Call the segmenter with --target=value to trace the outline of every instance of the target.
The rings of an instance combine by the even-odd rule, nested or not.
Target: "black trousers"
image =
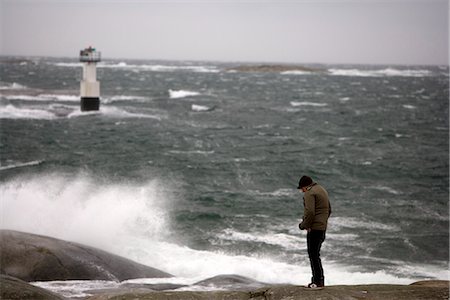
[[[324,286],[324,277],[322,265],[320,257],[320,250],[323,243],[325,239],[325,231],[317,230],[312,230],[307,233],[307,246],[312,272],[312,282],[320,286]]]

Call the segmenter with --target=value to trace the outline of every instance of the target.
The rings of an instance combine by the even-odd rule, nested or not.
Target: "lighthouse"
[[[101,52],[96,51],[96,48],[89,47],[82,50],[80,50],[80,60],[83,64],[83,75],[82,80],[80,83],[80,94],[81,100],[80,105],[81,111],[95,111],[99,110],[100,102],[100,85],[96,78],[96,63],[101,61]]]

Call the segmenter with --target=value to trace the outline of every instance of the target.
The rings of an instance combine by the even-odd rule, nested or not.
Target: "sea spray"
[[[170,88],[169,93],[169,95],[171,99],[176,99],[188,97],[195,96],[199,95],[200,93],[198,92],[186,90],[171,90]]]
[[[71,176],[63,174],[54,173],[37,176],[27,177],[20,177],[4,182],[0,186],[2,209],[2,228],[10,229],[51,236],[61,239],[83,243],[111,251],[118,251],[117,242],[125,237],[135,236],[147,238],[152,241],[163,239],[170,230],[168,220],[167,209],[170,205],[171,197],[158,180],[152,180],[142,183],[116,183],[108,182],[82,174]]]

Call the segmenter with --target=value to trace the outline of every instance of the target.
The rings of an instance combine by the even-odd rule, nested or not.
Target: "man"
[[[299,182],[298,189],[304,193],[303,201],[304,203],[304,214],[302,222],[299,225],[299,229],[307,231],[307,246],[312,272],[312,282],[306,287],[313,289],[320,289],[324,287],[324,276],[320,256],[320,251],[322,243],[324,242],[328,219],[331,213],[331,208],[327,191],[320,185],[316,183],[308,176],[302,176]]]

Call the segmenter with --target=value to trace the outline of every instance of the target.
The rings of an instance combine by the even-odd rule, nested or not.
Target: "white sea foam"
[[[49,99],[41,96],[25,95],[2,95],[1,97],[8,100],[14,100],[31,101],[49,101]]]
[[[259,195],[269,196],[280,197],[286,196],[290,197],[294,196],[299,192],[295,189],[291,188],[283,188],[270,192],[266,192],[254,191],[250,191],[254,194]],[[247,161],[249,160],[245,160],[243,161]]]
[[[213,154],[216,152],[214,151],[193,150],[170,150],[169,153],[178,154],[195,154],[206,155]]]
[[[326,234],[327,238],[328,239],[333,240],[346,241],[344,242],[352,241],[356,240],[359,236],[355,234],[344,234],[328,232],[328,230]]]
[[[33,108],[16,107],[16,106],[10,104],[5,106],[0,106],[0,119],[36,119],[51,120],[56,118],[55,114],[49,111],[41,109]]]
[[[173,90],[169,89],[169,95],[171,99],[175,99],[188,97],[200,95],[200,93],[198,92],[186,90]]]
[[[84,65],[80,62],[59,62],[57,63],[51,63],[49,64],[54,65],[60,67],[73,67],[80,68]]]
[[[384,224],[379,222],[374,221],[355,218],[347,217],[348,218],[338,217],[330,217],[330,221],[336,229],[337,230],[341,228],[349,228],[358,229],[375,230],[379,231],[382,230],[387,231],[391,233],[400,231],[399,227],[395,225]]]
[[[206,106],[194,104],[191,105],[191,110],[194,111],[201,112],[208,111],[212,108]]]
[[[36,101],[43,101],[50,102],[48,101],[63,102],[80,102],[80,95],[49,94],[40,94],[38,95],[3,95],[3,97],[8,100]],[[148,97],[129,95],[116,95],[112,96],[103,96],[99,98],[102,103],[110,103],[120,101],[131,101],[142,102],[148,100]]]
[[[5,166],[0,166],[0,171],[12,169],[25,167],[34,166],[41,164],[44,161],[40,160],[37,160],[33,161],[25,162],[21,163],[17,163],[9,164]]]
[[[307,102],[308,101],[301,102],[291,101],[290,103],[292,107],[305,106],[322,107],[327,106],[327,104],[325,103]]]
[[[377,190],[383,191],[396,195],[402,194],[402,192],[396,190],[390,187],[386,186],[372,186],[374,187],[370,187]]]
[[[286,71],[280,73],[283,75],[311,75],[312,73],[313,72],[302,71],[296,70],[298,71]]]
[[[51,100],[65,102],[79,102],[80,100],[80,96],[78,95],[64,95],[46,94],[42,94],[38,96],[40,96],[44,98],[47,98]]]
[[[287,250],[306,250],[305,239],[298,236],[289,235],[284,233],[268,232],[264,233],[250,232],[241,232],[230,229],[226,229],[221,233],[217,237],[223,240],[238,241],[249,241],[253,242],[264,243],[272,245],[279,246]]]
[[[382,77],[386,76],[391,77],[397,76],[404,77],[422,77],[431,76],[432,72],[429,70],[410,70],[412,69],[401,70],[392,68],[388,68],[379,70],[371,70],[349,69],[335,69],[333,68],[328,70],[331,75],[339,76],[360,77]]]
[[[80,96],[74,95],[51,94],[27,95],[22,95],[18,94],[20,95],[3,95],[2,97],[8,100],[12,100],[33,101],[50,101],[69,102],[80,101]]]
[[[159,120],[163,119],[161,115],[146,114],[130,112],[126,110],[115,107],[109,106],[100,106],[99,111],[84,112],[77,110],[73,112],[68,115],[69,118],[80,117],[96,114],[116,118],[146,118]]]
[[[148,114],[131,112],[120,108],[108,106],[101,106],[99,111],[81,112],[77,106],[55,106],[54,104],[44,107],[34,108],[14,106],[10,104],[5,106],[0,106],[0,119],[30,119],[51,120],[65,117],[69,118],[86,117],[84,116],[98,115],[115,118],[144,118],[160,120],[164,118],[161,114]]]
[[[101,97],[101,102],[104,103],[110,103],[122,101],[126,101],[143,102],[147,101],[149,98],[141,96],[125,95],[116,95],[114,96],[105,96]]]
[[[64,297],[69,298],[84,298],[94,295],[90,291],[94,290],[103,289],[112,289],[120,287],[120,283],[114,281],[94,280],[69,280],[67,281],[51,281],[31,282],[31,284],[51,291]]]
[[[15,82],[14,82],[11,84],[1,85],[0,88],[0,90],[21,90],[29,88],[25,86],[17,83]]]

